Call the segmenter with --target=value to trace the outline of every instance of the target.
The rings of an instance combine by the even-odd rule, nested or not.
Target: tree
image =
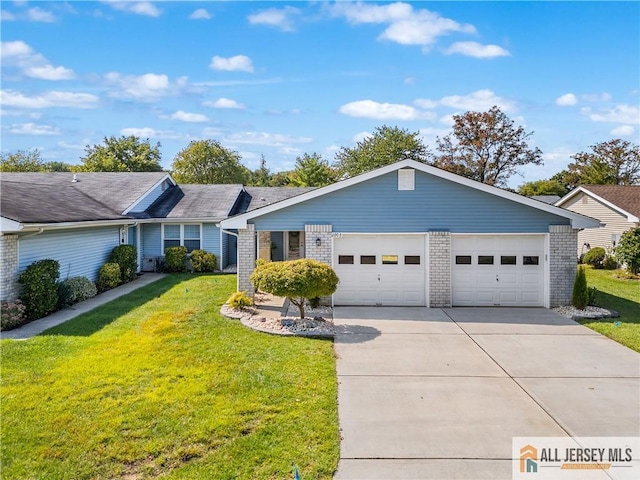
[[[81,171],[90,172],[154,172],[163,171],[160,162],[161,157],[159,141],[155,146],[151,145],[149,139],[143,141],[138,137],[131,135],[118,138],[114,136],[104,138],[104,144],[85,147],[86,155],[80,159],[83,164],[80,168]]]
[[[332,295],[337,288],[339,279],[330,265],[316,260],[304,258],[297,260],[281,262],[270,262],[264,263],[257,267],[251,276],[251,281],[257,290],[282,297],[287,297],[289,301],[298,307],[301,319],[305,319],[305,301],[318,297]]]
[[[347,178],[406,159],[410,159],[425,163],[431,158],[431,154],[419,136],[419,132],[409,132],[408,130],[384,125],[376,128],[373,134],[358,142],[355,148],[343,147],[336,153],[336,162],[333,164],[339,178]]]
[[[297,157],[295,169],[289,176],[291,185],[298,187],[320,187],[328,185],[336,181],[336,173],[329,165],[329,163],[316,153],[310,155],[306,153],[301,157]]]
[[[620,139],[614,139],[590,146],[592,152],[580,152],[570,157],[575,161],[568,165],[568,173],[573,183],[587,185],[631,185],[640,183],[640,146]]]
[[[538,165],[542,164],[541,150],[529,148],[527,141],[533,132],[526,133],[522,127],[515,127],[514,123],[496,105],[486,112],[468,112],[462,115],[454,115],[453,133],[442,138],[438,137],[437,141],[440,154],[435,162],[435,166],[489,185],[505,186],[509,178],[518,172],[518,167],[530,164]]]
[[[19,150],[13,153],[2,153],[0,156],[0,172],[38,172],[45,171],[45,162],[42,160],[40,152],[37,148],[33,150]]]
[[[587,306],[589,297],[586,276],[583,265],[580,265],[577,270],[574,282],[573,290],[572,295],[572,305],[576,308],[580,310],[584,310]]]
[[[264,156],[265,155],[261,155],[260,163],[260,167],[256,170],[251,173],[251,179],[250,184],[254,186],[269,186],[270,181],[272,176],[270,171],[266,165],[266,160]]]
[[[224,147],[216,140],[198,140],[190,142],[188,146],[177,154],[172,164],[172,173],[175,179],[179,183],[220,184],[243,184],[248,183],[252,173],[239,162],[241,158],[239,154]]]
[[[561,197],[568,193],[568,189],[563,184],[556,180],[552,179],[543,179],[524,183],[518,187],[518,193],[525,196],[530,197],[540,195],[556,195]]]
[[[619,263],[624,264],[629,272],[633,274],[637,274],[640,273],[640,227],[635,227],[623,233],[619,242],[615,249],[615,256]]]

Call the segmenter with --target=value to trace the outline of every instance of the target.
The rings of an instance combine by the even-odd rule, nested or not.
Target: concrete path
[[[444,309],[375,307],[335,307],[333,316],[338,331],[335,342],[339,388],[339,414],[341,433],[341,458],[335,479],[512,479],[511,453],[513,436],[640,436],[640,354],[547,309],[471,308]]]
[[[13,339],[22,340],[30,338],[43,332],[48,329],[63,323],[106,303],[165,277],[165,274],[157,273],[145,273],[133,281],[105,292],[92,298],[76,304],[71,307],[60,310],[46,317],[34,321],[15,329],[4,332],[0,332],[0,339]]]

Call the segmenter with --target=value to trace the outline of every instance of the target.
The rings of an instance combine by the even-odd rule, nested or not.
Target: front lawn
[[[253,332],[218,314],[221,305],[235,289],[235,276],[193,275],[172,275],[26,341],[2,340],[1,462],[3,479],[90,479],[99,478],[236,479],[272,479],[293,478],[293,466],[298,465],[302,479],[332,478],[339,455],[336,376],[332,342],[328,341],[272,336]]]
[[[580,323],[630,348],[640,352],[640,280],[629,280],[617,278],[616,271],[585,268],[588,286],[595,286],[598,290],[596,304],[605,308],[612,309],[620,313],[620,319],[582,320]]]

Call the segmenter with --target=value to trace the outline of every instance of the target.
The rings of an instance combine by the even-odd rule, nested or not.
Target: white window
[[[189,253],[196,249],[201,249],[202,240],[201,235],[202,229],[200,224],[163,224],[162,234],[163,252],[166,248],[176,246],[185,246]]]

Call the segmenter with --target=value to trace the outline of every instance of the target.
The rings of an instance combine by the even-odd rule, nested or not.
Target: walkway
[[[71,307],[60,310],[46,317],[34,321],[15,329],[4,332],[0,332],[0,339],[10,339],[23,340],[28,339],[43,332],[48,329],[63,323],[119,297],[129,293],[165,277],[165,274],[157,273],[144,273],[133,281],[105,292],[92,298],[76,304]]]

